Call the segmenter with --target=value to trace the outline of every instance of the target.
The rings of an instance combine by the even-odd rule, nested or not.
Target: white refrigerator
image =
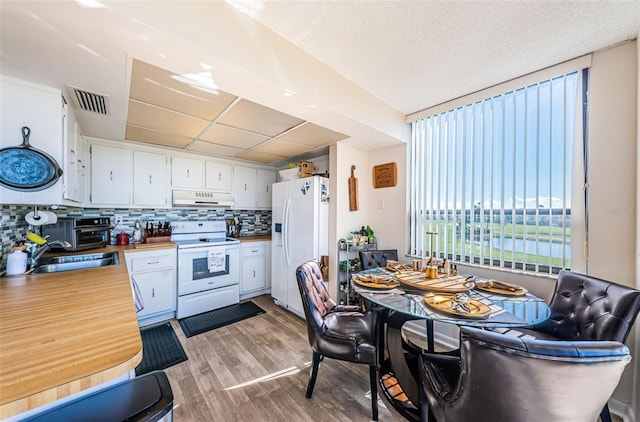
[[[318,176],[312,176],[273,184],[272,195],[272,264],[271,293],[275,303],[304,318],[304,312],[295,274],[296,268],[305,261],[312,259],[320,260],[321,255],[328,255],[329,221],[329,179]]]

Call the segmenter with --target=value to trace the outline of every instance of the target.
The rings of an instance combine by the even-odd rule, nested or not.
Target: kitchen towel
[[[131,282],[134,299],[135,309],[136,307],[136,312],[140,312],[144,307],[144,303],[139,287],[137,283],[133,277],[131,277]]]
[[[226,246],[214,246],[208,248],[208,269],[210,273],[218,272],[222,272],[226,270]]]

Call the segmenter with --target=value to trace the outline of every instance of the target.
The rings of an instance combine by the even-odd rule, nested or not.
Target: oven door
[[[209,272],[208,265],[208,248],[204,247],[178,249],[178,295],[180,296],[227,286],[239,284],[239,245],[226,246],[226,254],[225,270],[217,272]]]
[[[75,237],[74,248],[75,250],[88,249],[100,247],[103,247],[110,243],[110,229],[107,227],[83,227],[85,228],[75,229]]]

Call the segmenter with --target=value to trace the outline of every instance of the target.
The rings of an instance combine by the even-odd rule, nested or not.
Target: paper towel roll
[[[30,212],[25,215],[25,220],[31,225],[38,226],[43,225],[47,222],[48,218],[44,213],[40,211],[36,214],[35,212]]]
[[[48,211],[38,211],[37,214],[34,212],[30,212],[25,215],[25,219],[30,225],[39,226],[47,224],[55,224],[57,221],[57,216],[55,213]]]

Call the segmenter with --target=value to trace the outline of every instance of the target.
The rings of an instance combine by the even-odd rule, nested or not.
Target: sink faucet
[[[53,240],[55,241],[48,242],[40,246],[34,248],[31,253],[31,257],[30,261],[32,269],[36,267],[36,263],[39,258],[52,246],[60,246],[64,248],[69,248],[73,245],[67,241],[59,240]]]

